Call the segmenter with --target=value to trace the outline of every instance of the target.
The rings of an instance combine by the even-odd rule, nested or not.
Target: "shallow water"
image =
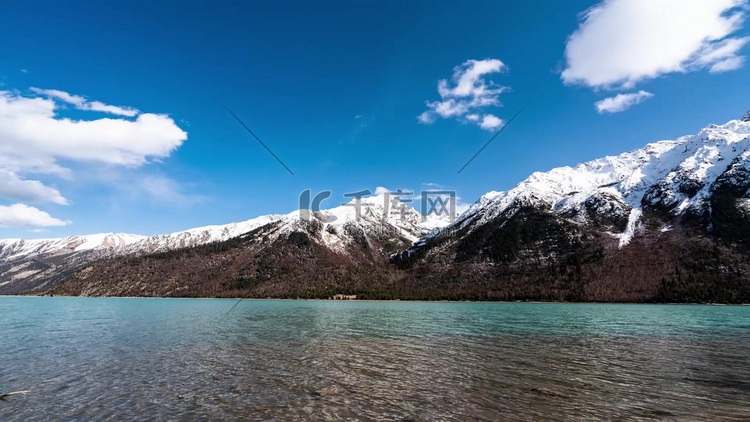
[[[13,395],[0,402],[0,421],[68,420],[457,420],[582,420],[603,419],[748,420],[750,412],[750,307],[654,305],[271,301],[243,301],[227,315],[235,301],[216,300],[0,297],[0,392],[31,390],[27,395]]]

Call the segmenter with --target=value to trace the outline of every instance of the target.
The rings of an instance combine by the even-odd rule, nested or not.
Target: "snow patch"
[[[619,248],[622,248],[628,244],[629,244],[632,239],[635,235],[640,225],[639,221],[642,215],[642,210],[635,208],[633,208],[630,213],[626,229],[620,236]]]
[[[559,167],[546,172],[536,172],[513,188],[507,191],[492,191],[484,195],[461,216],[454,226],[459,228],[476,227],[494,219],[518,204],[536,204],[541,207],[548,206],[556,213],[567,216],[571,221],[582,224],[586,223],[585,201],[593,195],[608,195],[633,209],[639,209],[645,201],[651,205],[669,209],[677,215],[705,206],[713,184],[734,160],[750,155],[750,120],[737,118],[722,125],[710,125],[694,135],[683,136],[675,140],[658,141],[624,154],[597,159],[571,167]],[[622,244],[627,244],[632,236],[624,236]]]
[[[10,279],[12,281],[23,279],[33,275],[39,272],[38,270],[26,270],[13,275]]]

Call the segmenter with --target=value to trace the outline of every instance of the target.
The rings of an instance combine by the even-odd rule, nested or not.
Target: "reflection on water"
[[[330,302],[306,301],[244,301],[222,320],[233,301],[201,300],[43,298],[0,298],[0,391],[33,390],[27,396],[12,396],[0,402],[0,420],[294,420],[530,420],[639,419],[742,420],[750,414],[750,307],[554,304]]]

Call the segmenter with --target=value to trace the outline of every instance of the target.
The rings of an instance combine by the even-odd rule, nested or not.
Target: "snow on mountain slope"
[[[237,223],[202,227],[174,233],[148,237],[144,236],[112,233],[37,240],[12,239],[0,240],[0,293],[18,293],[47,288],[92,261],[123,255],[141,255],[201,245],[230,239],[263,227],[269,227],[264,233],[263,244],[270,244],[276,238],[296,232],[312,233],[310,228],[317,226],[316,235],[310,238],[338,253],[345,254],[350,247],[367,245],[374,250],[381,250],[383,244],[392,247],[407,247],[426,230],[449,223],[438,218],[423,219],[417,211],[391,197],[387,204],[384,195],[361,198],[358,215],[356,201],[327,210],[311,213],[305,210],[297,211],[284,215],[268,215]]]
[[[116,253],[127,245],[145,239],[145,236],[115,233],[74,236],[56,239],[38,239],[34,240],[12,239],[0,240],[0,293],[20,293],[43,286],[64,275],[96,256],[108,256]]]
[[[694,135],[684,136],[673,141],[659,141],[631,152],[590,161],[574,167],[559,167],[546,172],[537,172],[507,192],[487,192],[453,224],[460,228],[482,224],[523,205],[543,206],[577,223],[586,224],[593,214],[606,214],[622,222],[615,233],[623,247],[637,234],[643,205],[659,207],[677,215],[693,210],[705,210],[707,200],[718,181],[725,184],[744,186],[750,173],[750,112],[741,118],[719,126],[711,125]],[[175,233],[148,237],[116,233],[34,240],[10,239],[0,240],[0,258],[4,261],[85,253],[97,258],[127,254],[153,253],[229,239],[271,223],[279,222],[277,233],[296,231],[308,223],[302,217],[307,211],[303,210],[284,215],[268,215],[237,223],[197,228]],[[382,194],[361,199],[359,218],[355,202],[311,214],[310,218],[323,226],[319,241],[340,252],[360,234],[396,235],[413,242],[437,228],[445,227],[450,222],[438,216],[430,216],[426,219],[410,206],[400,203],[396,197],[387,199]],[[738,202],[739,207],[747,207],[746,202]]]
[[[241,222],[224,225],[200,227],[176,233],[148,237],[130,234],[110,233],[68,237],[56,239],[37,239],[33,240],[15,239],[0,240],[0,294],[9,294],[22,293],[46,288],[63,279],[90,262],[111,257],[132,254],[139,255],[193,246],[230,239],[281,218],[277,215],[269,215]]]
[[[546,172],[536,172],[509,191],[486,193],[456,222],[457,227],[480,225],[522,205],[544,206],[579,223],[585,223],[589,217],[581,211],[604,199],[606,212],[627,215],[628,225],[619,236],[623,247],[635,235],[643,204],[668,210],[675,216],[691,210],[703,209],[717,179],[730,169],[731,165],[748,167],[750,163],[750,111],[743,118],[730,121],[722,126],[710,125],[694,135],[684,136],[672,141],[660,141],[624,154],[593,160],[574,167],[559,167]]]
[[[0,293],[19,293],[44,288],[72,273],[83,265],[101,259],[130,254],[138,255],[169,250],[225,240],[235,237],[280,218],[278,215],[268,215],[242,222],[223,225],[201,227],[165,235],[159,235],[150,237],[130,234],[113,233],[71,236],[63,238],[26,240],[22,239],[10,239],[0,240]]]
[[[333,208],[314,212],[307,210],[298,210],[283,216],[277,221],[278,225],[274,230],[270,240],[296,231],[307,232],[311,226],[318,226],[319,230],[314,230],[318,235],[315,240],[336,252],[345,253],[348,245],[358,242],[368,241],[369,238],[376,238],[414,242],[430,230],[448,225],[450,221],[434,214],[424,217],[411,206],[402,202],[396,197],[391,197],[381,194],[361,198],[357,207],[357,199]]]
[[[147,239],[146,236],[118,233],[103,233],[90,235],[78,235],[62,238],[26,240],[22,239],[6,239],[0,240],[0,259],[8,260],[31,255],[54,255],[90,251],[117,251],[127,245]]]
[[[112,256],[133,253],[147,253],[164,251],[184,247],[188,247],[232,238],[280,218],[280,215],[267,215],[242,222],[196,228],[170,234],[150,236],[116,233],[108,233],[88,235],[78,235],[62,238],[26,240],[22,239],[6,239],[0,240],[0,258],[6,260],[37,256],[52,256],[64,254],[83,252],[92,252],[98,257]]]
[[[259,227],[277,220],[283,217],[282,215],[272,214],[259,217],[241,222],[232,223],[224,225],[214,225],[195,228],[170,234],[156,235],[140,239],[123,246],[118,252],[119,254],[138,253],[148,253],[161,252],[174,249],[195,246],[208,243],[226,240],[235,237],[253,230]]]
[[[6,261],[44,256],[48,257],[83,252],[91,253],[97,258],[129,254],[139,254],[160,252],[226,240],[251,231],[267,224],[281,220],[287,232],[300,227],[302,211],[295,211],[285,215],[267,215],[241,222],[200,227],[169,234],[149,236],[115,233],[71,236],[63,238],[27,240],[21,239],[8,239],[0,240],[0,258]],[[339,248],[354,230],[366,234],[381,231],[384,221],[389,226],[397,229],[402,235],[410,240],[415,240],[422,234],[423,230],[448,224],[445,220],[429,218],[424,221],[419,213],[411,207],[400,202],[395,198],[390,198],[388,206],[384,195],[361,198],[359,220],[354,199],[348,204],[314,213],[310,218],[321,222],[327,229],[322,239],[325,245]]]

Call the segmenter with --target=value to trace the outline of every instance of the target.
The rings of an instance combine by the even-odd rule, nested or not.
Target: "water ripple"
[[[0,391],[33,390],[27,395],[12,396],[0,402],[0,421],[92,420],[374,420],[415,421],[516,420],[520,421],[575,420],[746,420],[750,410],[750,365],[746,356],[750,341],[750,307],[624,305],[343,302],[289,301],[243,301],[227,318],[221,318],[234,303],[220,300],[91,299],[68,298],[0,298],[0,345]]]

